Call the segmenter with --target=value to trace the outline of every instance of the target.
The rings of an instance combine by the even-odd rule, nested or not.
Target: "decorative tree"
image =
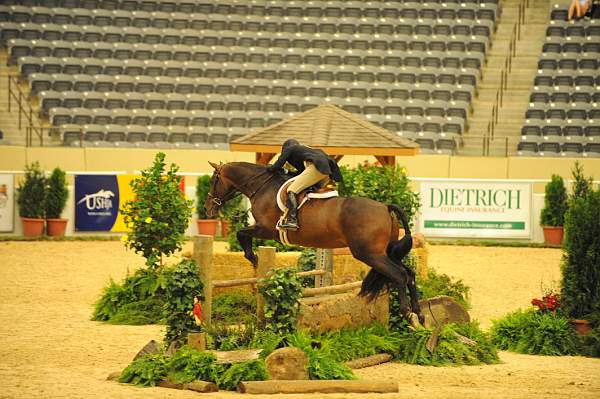
[[[365,164],[367,165],[359,165],[355,168],[341,167],[343,178],[343,183],[340,188],[340,194],[344,196],[357,196],[369,198],[379,201],[386,204],[395,204],[401,207],[407,215],[410,222],[420,207],[420,202],[419,195],[411,190],[409,186],[410,182],[406,174],[406,169],[399,167],[380,166]]]
[[[126,247],[134,249],[136,253],[141,253],[146,259],[146,265],[151,268],[163,267],[163,255],[167,256],[181,249],[184,238],[184,233],[188,225],[192,210],[192,201],[187,199],[180,188],[182,177],[176,175],[179,168],[173,164],[165,171],[165,154],[159,152],[155,158],[153,166],[141,172],[142,176],[133,180],[130,184],[135,195],[134,199],[126,202],[121,210],[126,224],[131,230],[129,234],[123,237]]]
[[[590,190],[586,194],[576,197],[571,200],[565,219],[565,238],[564,247],[565,253],[563,258],[561,299],[564,312],[574,318],[585,318],[593,314],[600,316],[600,190]]]
[[[572,171],[573,182],[571,189],[571,195],[570,199],[574,199],[584,197],[592,190],[593,186],[593,177],[586,178],[583,172],[583,166],[577,160]]]
[[[567,194],[563,178],[561,176],[553,174],[549,183],[545,187],[545,192],[544,207],[541,212],[541,224],[544,226],[563,226],[564,222],[564,216],[567,209]]]
[[[46,180],[43,172],[40,168],[38,161],[26,166],[25,171],[25,176],[24,180],[20,182],[17,188],[17,200],[19,208],[19,216],[25,218],[44,218],[45,184]]]
[[[68,197],[68,191],[66,181],[66,173],[58,167],[53,170],[51,175],[48,179],[45,197],[45,210],[46,218],[51,219],[59,219],[66,205]]]

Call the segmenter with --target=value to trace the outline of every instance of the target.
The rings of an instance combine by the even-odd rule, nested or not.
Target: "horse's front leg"
[[[237,238],[244,252],[245,258],[249,260],[255,268],[257,265],[258,259],[256,255],[252,249],[252,244],[253,238],[264,239],[274,239],[275,237],[274,233],[270,230],[265,228],[258,224],[256,224],[239,230],[236,235]]]
[[[257,267],[258,258],[252,249],[252,244],[257,225],[253,225],[239,230],[236,234],[237,239],[244,252],[244,257],[251,262],[254,267]]]

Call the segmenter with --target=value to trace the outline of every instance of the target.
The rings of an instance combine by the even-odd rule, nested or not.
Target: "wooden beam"
[[[232,287],[244,285],[253,285],[258,283],[259,277],[252,278],[247,278],[227,280],[213,280],[213,288],[217,288]],[[325,270],[309,270],[311,271],[298,272],[296,273],[297,277],[319,276],[326,274]]]
[[[352,369],[359,369],[369,367],[380,364],[388,362],[392,359],[392,355],[386,353],[384,354],[378,354],[345,362],[345,364]]]
[[[256,163],[265,165],[269,163],[269,162],[276,154],[277,153],[263,152],[257,152],[256,155]]]
[[[390,166],[394,167],[395,165],[395,157],[393,156],[379,155],[375,155],[375,157],[379,162],[381,165],[386,166]]]
[[[356,289],[361,287],[362,281],[355,282],[344,284],[323,287],[315,288],[305,288],[302,293],[304,297],[309,297],[314,296],[334,294],[346,292]]]
[[[253,394],[281,394],[304,393],[398,393],[398,381],[348,380],[268,380],[266,381],[243,381],[238,384],[237,388],[238,392]]]

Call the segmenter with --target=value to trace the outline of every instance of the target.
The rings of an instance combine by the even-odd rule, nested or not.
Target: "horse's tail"
[[[413,241],[407,217],[404,211],[397,205],[392,204],[388,206],[388,211],[398,216],[404,228],[405,234],[400,240],[392,240],[387,244],[386,253],[393,262],[399,266],[402,262],[402,260],[411,250]],[[387,277],[376,271],[372,268],[367,274],[363,281],[359,295],[364,296],[370,301],[376,298],[379,293],[385,289],[389,289],[392,285],[392,281]]]

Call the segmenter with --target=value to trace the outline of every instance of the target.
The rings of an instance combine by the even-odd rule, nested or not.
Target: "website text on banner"
[[[422,181],[420,185],[420,192],[422,204],[420,219],[420,229],[426,235],[440,237],[464,237],[503,238],[531,238],[531,183],[476,181],[440,180],[438,181]]]
[[[14,226],[14,174],[0,174],[0,232],[13,232]]]

